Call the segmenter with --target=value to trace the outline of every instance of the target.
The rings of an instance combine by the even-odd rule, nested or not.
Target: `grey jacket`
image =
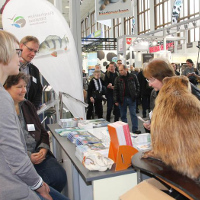
[[[0,200],[39,200],[39,198],[34,191],[29,188],[32,187],[41,179],[37,173],[30,160],[27,154],[25,141],[23,134],[14,106],[13,100],[7,91],[3,87],[0,83]]]

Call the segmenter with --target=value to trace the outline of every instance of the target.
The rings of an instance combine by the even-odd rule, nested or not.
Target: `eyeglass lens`
[[[16,49],[16,51],[19,57],[21,57],[22,53],[23,50],[21,49]]]
[[[24,43],[23,43],[28,49],[30,52],[34,52],[36,54],[39,52],[29,47]]]

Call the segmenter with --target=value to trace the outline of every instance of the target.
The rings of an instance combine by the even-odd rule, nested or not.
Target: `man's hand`
[[[48,200],[53,200],[53,198],[49,195],[50,189],[48,185],[44,182],[43,181],[43,186],[36,190],[36,192],[37,192],[43,197]]]
[[[95,101],[93,97],[90,97],[90,100],[93,104],[94,102]]]

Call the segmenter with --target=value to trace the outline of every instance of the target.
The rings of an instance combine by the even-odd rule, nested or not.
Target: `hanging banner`
[[[180,16],[180,11],[182,7],[183,3],[182,0],[175,0],[174,3],[174,5],[172,11],[172,24],[176,24],[178,22],[179,14]]]
[[[83,91],[82,74],[80,71],[77,53],[73,37],[66,21],[60,12],[49,2],[45,0],[10,0],[4,9],[2,18],[3,24],[3,29],[13,33],[20,41],[25,36],[32,35],[38,38],[40,42],[39,54],[34,58],[33,63],[40,71],[40,72],[53,88],[57,95],[61,92],[66,93],[78,100],[83,101]],[[70,111],[75,117],[81,117],[85,118],[85,109],[83,105],[75,100],[74,99],[63,96],[63,102]]]
[[[11,0],[0,0],[0,14],[2,14],[5,6],[6,6],[6,4]]]
[[[95,0],[95,6],[96,20],[104,20],[117,18],[124,17],[128,17],[133,15],[131,3],[131,0]]]

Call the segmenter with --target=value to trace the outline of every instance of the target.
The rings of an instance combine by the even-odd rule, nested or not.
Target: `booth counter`
[[[57,129],[62,128],[57,124],[50,124],[48,126],[52,134],[52,140],[53,152],[58,161],[60,161],[62,165],[66,171],[67,175],[68,183],[67,187],[64,189],[63,193],[68,196],[72,200],[100,200],[105,199],[114,200],[118,200],[120,196],[136,185],[137,185],[137,174],[131,166],[127,170],[119,171],[115,172],[115,163],[111,169],[104,172],[94,171],[90,171],[86,168],[82,164],[75,155],[75,145],[69,141],[66,137],[62,137],[54,131]]]

